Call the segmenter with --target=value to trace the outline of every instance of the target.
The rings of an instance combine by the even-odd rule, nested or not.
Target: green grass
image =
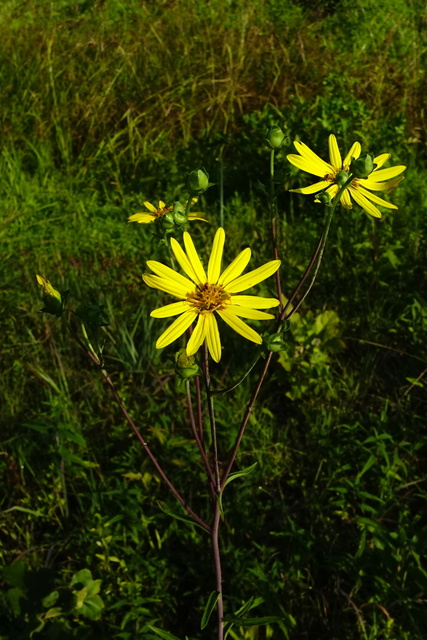
[[[283,615],[282,626],[235,633],[237,639],[422,640],[426,634],[424,607],[427,579],[423,561],[426,530],[423,456],[425,451],[427,297],[425,264],[427,176],[425,149],[425,3],[398,0],[349,2],[235,1],[149,2],[125,1],[3,2],[0,9],[1,198],[0,263],[2,382],[0,386],[1,452],[1,561],[5,568],[0,618],[0,640],[26,639],[46,608],[40,594],[19,602],[13,588],[30,594],[31,583],[57,589],[65,603],[73,575],[86,567],[101,584],[104,607],[99,621],[71,612],[49,622],[32,638],[151,638],[147,624],[202,640],[199,621],[214,578],[204,536],[167,516],[157,503],[177,508],[127,428],[94,367],[73,346],[58,320],[37,313],[42,306],[35,273],[41,273],[60,289],[70,289],[70,307],[86,299],[105,304],[111,322],[106,331],[106,363],[128,407],[179,488],[202,513],[208,500],[200,485],[202,470],[189,432],[183,394],[173,372],[174,346],[159,352],[153,346],[164,325],[148,316],[160,300],[140,279],[147,258],[168,259],[143,225],[126,224],[128,215],[143,209],[143,200],[185,198],[185,174],[204,165],[215,183],[219,181],[219,159],[223,160],[227,260],[248,243],[252,247],[254,267],[270,258],[267,208],[256,182],[268,180],[268,150],[262,145],[265,128],[276,122],[285,128],[290,142],[278,157],[285,187],[279,197],[282,272],[288,296],[306,265],[322,225],[323,210],[309,198],[287,193],[305,178],[284,160],[297,136],[325,157],[329,132],[335,132],[342,150],[358,138],[365,150],[392,152],[392,164],[407,164],[406,179],[391,196],[399,208],[374,222],[360,211],[338,212],[316,286],[288,331],[288,348],[276,360],[255,408],[239,458],[240,468],[258,461],[255,472],[239,484],[230,484],[224,500],[226,519],[222,538],[227,611],[233,611],[254,594],[263,598],[256,615]],[[223,456],[229,448],[254,375],[231,394],[218,398],[217,409]],[[237,379],[254,349],[224,329],[224,359],[213,370],[217,386]],[[192,224],[197,247],[209,246],[219,219],[218,190],[212,187],[200,203],[213,225]],[[22,584],[15,566],[20,558],[30,573]]]

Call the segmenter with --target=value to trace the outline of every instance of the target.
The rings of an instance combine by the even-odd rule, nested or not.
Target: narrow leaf
[[[230,474],[226,481],[224,485],[224,488],[231,482],[236,479],[242,476],[249,475],[255,468],[257,464],[257,462],[254,463],[254,464],[239,471]]]
[[[211,615],[221,595],[218,591],[213,591],[210,595],[207,602],[202,618],[201,623],[201,629],[204,629],[207,625],[209,621]]]
[[[157,635],[165,640],[180,640],[180,639],[170,633],[158,628],[148,625],[148,628]]]
[[[226,622],[232,623],[237,626],[258,626],[272,623],[277,622],[282,622],[284,617],[274,616],[268,616],[257,618],[249,618],[243,619],[236,617],[228,616],[223,620]]]
[[[166,514],[173,518],[184,522],[193,526],[198,526],[201,530],[206,531],[201,525],[189,517],[183,516],[185,515],[178,514],[164,507],[159,503],[161,502],[157,502],[158,505],[161,510]]]

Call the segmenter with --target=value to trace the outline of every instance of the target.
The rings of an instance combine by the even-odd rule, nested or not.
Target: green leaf
[[[377,459],[375,455],[371,454],[365,464],[363,468],[357,476],[356,480],[358,480],[376,463]]]
[[[165,640],[180,640],[180,639],[170,633],[158,628],[148,625],[148,628],[160,637],[164,639]]]
[[[248,475],[254,470],[257,464],[257,462],[254,463],[254,464],[239,471],[230,474],[224,484],[224,488],[231,482],[236,479],[243,476]]]
[[[211,615],[218,601],[221,596],[220,592],[214,590],[210,595],[207,602],[205,609],[202,616],[201,625],[201,629],[204,629],[207,625],[209,621]]]
[[[157,503],[160,509],[166,514],[176,519],[184,522],[193,526],[197,526],[198,527],[205,532],[207,530],[198,523],[192,519],[186,516],[179,514],[176,513],[164,507],[157,500]]]
[[[231,616],[227,616],[224,620],[225,622],[233,624],[237,626],[258,626],[283,621],[283,617],[275,616],[268,616],[257,618],[250,618],[242,619],[237,617]]]

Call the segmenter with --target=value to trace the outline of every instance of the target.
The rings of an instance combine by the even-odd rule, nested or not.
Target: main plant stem
[[[221,557],[219,543],[220,507],[220,499],[222,490],[218,454],[216,424],[214,408],[214,400],[211,390],[211,384],[209,366],[209,357],[206,342],[202,346],[203,352],[203,367],[206,390],[212,442],[213,462],[215,478],[214,509],[213,521],[211,527],[211,539],[214,563],[216,586],[216,590],[219,595],[217,603],[217,640],[223,640],[224,630],[224,623],[223,621],[224,615],[222,589],[222,576]]]

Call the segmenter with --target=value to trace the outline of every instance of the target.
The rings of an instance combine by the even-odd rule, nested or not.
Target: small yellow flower
[[[144,202],[144,206],[148,209],[149,212],[142,212],[134,214],[128,217],[128,222],[147,223],[152,223],[166,214],[174,211],[174,205],[166,206],[165,202],[160,200],[157,209],[154,205],[147,201]],[[206,221],[202,212],[190,212],[188,216],[188,220],[199,220]],[[193,197],[191,204],[192,205],[196,203],[198,199]],[[185,209],[186,204],[184,206]]]
[[[218,363],[221,357],[221,344],[215,312],[235,331],[247,339],[257,344],[262,344],[262,337],[240,319],[267,320],[275,317],[271,314],[259,310],[279,306],[278,299],[247,295],[234,295],[246,290],[264,280],[276,272],[280,265],[280,260],[271,261],[245,275],[241,275],[250,260],[251,250],[246,247],[221,274],[221,265],[225,236],[224,230],[220,227],[216,232],[206,273],[197,253],[190,235],[185,231],[183,235],[185,252],[175,239],[171,237],[171,247],[177,261],[185,273],[186,277],[157,261],[148,261],[147,266],[156,274],[143,274],[143,280],[149,286],[165,292],[181,300],[159,308],[151,312],[152,317],[163,318],[180,315],[161,335],[156,343],[156,348],[164,348],[180,337],[196,319],[197,323],[187,344],[186,353],[190,356],[196,353],[205,340],[211,356]]]
[[[329,163],[323,160],[302,142],[295,141],[294,145],[299,154],[291,154],[286,157],[293,165],[302,170],[322,178],[321,181],[304,188],[289,190],[296,193],[307,194],[314,194],[324,190],[333,198],[337,194],[339,187],[336,177],[344,171],[348,172],[353,158],[357,159],[361,152],[361,146],[359,142],[354,143],[343,161],[335,137],[332,133],[329,137]],[[341,205],[348,209],[352,208],[351,197],[369,214],[380,219],[381,213],[373,203],[392,209],[397,209],[396,206],[375,195],[372,191],[384,191],[389,193],[404,177],[395,178],[407,168],[402,165],[396,166],[385,169],[380,169],[389,158],[391,154],[385,153],[374,158],[375,170],[365,179],[355,178],[340,196]]]

